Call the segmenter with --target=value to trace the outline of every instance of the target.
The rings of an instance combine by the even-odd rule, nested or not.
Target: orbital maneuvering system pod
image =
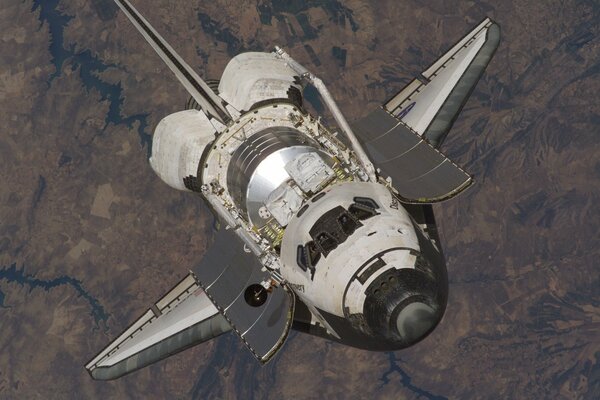
[[[432,331],[444,315],[448,291],[447,272],[431,204],[454,197],[471,185],[473,178],[438,150],[457,116],[497,48],[500,34],[498,25],[486,18],[396,95],[362,119],[349,124],[322,81],[278,47],[271,53],[252,52],[239,54],[228,63],[219,82],[204,82],[127,0],[115,1],[191,95],[192,108],[166,116],[155,129],[150,165],[165,183],[176,189],[194,192],[204,199],[221,223],[201,263],[85,366],[94,379],[113,379],[232,330],[259,361],[266,364],[282,347],[291,328],[354,347],[372,350],[397,350],[416,344]],[[340,133],[333,131],[303,107],[303,89],[310,84],[316,89],[333,117]]]

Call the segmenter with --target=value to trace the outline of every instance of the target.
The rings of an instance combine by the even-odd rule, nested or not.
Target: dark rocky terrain
[[[276,43],[323,78],[350,119],[362,116],[400,89],[486,15],[502,25],[502,43],[442,149],[475,176],[478,183],[461,197],[435,207],[448,261],[451,294],[444,321],[424,342],[398,353],[367,353],[294,332],[277,359],[261,368],[233,335],[227,335],[114,382],[94,382],[82,367],[97,352],[201,259],[211,232],[212,218],[197,196],[172,191],[155,176],[147,162],[153,128],[167,114],[182,109],[188,96],[126,19],[109,1],[7,0],[0,7],[0,217],[0,398],[216,398],[379,399],[508,398],[600,399],[600,214],[598,204],[600,197],[600,5],[592,0],[490,2],[359,0],[259,1],[133,1],[144,15],[203,77],[218,78],[229,58],[244,50],[270,51]],[[309,92],[314,108],[322,107]]]

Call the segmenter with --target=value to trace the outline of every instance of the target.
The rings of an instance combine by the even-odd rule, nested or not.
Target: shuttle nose
[[[395,343],[399,343],[403,347],[407,347],[420,341],[432,331],[441,319],[445,308],[447,289],[446,282],[438,281],[433,275],[419,270],[406,268],[398,270],[394,269],[385,272],[371,283],[366,291],[366,299],[364,305],[364,316],[372,332],[377,336],[382,336]]]

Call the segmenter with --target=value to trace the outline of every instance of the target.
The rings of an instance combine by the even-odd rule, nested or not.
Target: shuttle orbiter
[[[473,178],[438,150],[455,119],[499,44],[499,27],[487,18],[397,94],[359,121],[348,123],[322,81],[279,48],[270,53],[251,52],[239,54],[228,63],[219,82],[205,82],[126,0],[114,0],[191,95],[190,108],[167,116],[155,128],[150,165],[163,181],[174,188],[199,194],[221,222],[202,262],[85,366],[94,379],[113,379],[232,330],[259,361],[266,364],[281,348],[291,328],[355,347],[372,350],[398,350],[420,341],[436,327],[445,311],[448,290],[447,273],[431,204],[452,198],[470,186]],[[339,136],[303,108],[303,90],[307,84],[315,87],[334,118],[340,132]]]

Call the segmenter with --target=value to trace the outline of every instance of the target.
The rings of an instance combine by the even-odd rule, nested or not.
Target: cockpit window
[[[320,232],[316,237],[316,245],[320,248],[322,253],[326,256],[338,246],[338,242],[330,233],[326,232]]]
[[[353,200],[356,203],[369,207],[373,209],[378,209],[379,207],[378,205],[373,199],[365,197],[354,197]]]
[[[377,214],[373,208],[361,204],[355,203],[348,210],[342,206],[338,206],[324,213],[314,224],[310,230],[309,233],[321,255],[325,257],[332,251],[347,240],[358,228],[362,226],[360,219],[365,219]],[[354,208],[356,209],[353,213]]]
[[[316,245],[313,241],[310,241],[306,246],[308,252],[310,263],[310,268],[311,266],[314,270],[314,267],[318,262],[320,260],[321,254],[318,249]]]
[[[300,268],[304,271],[308,270],[309,264],[308,257],[308,253],[306,250],[305,246],[299,245],[297,248],[297,263]]]
[[[377,213],[374,208],[368,206],[360,203],[355,203],[350,206],[348,210],[356,219],[360,220],[364,220],[372,217],[378,214]]]
[[[354,232],[361,224],[351,216],[348,212],[343,212],[338,218],[338,222],[343,232],[348,236],[352,235]]]
[[[297,248],[297,263],[300,268],[304,271],[309,270],[311,271],[311,276],[314,276],[315,267],[319,260],[320,260],[321,254],[314,241],[309,241],[305,246],[299,245]]]

